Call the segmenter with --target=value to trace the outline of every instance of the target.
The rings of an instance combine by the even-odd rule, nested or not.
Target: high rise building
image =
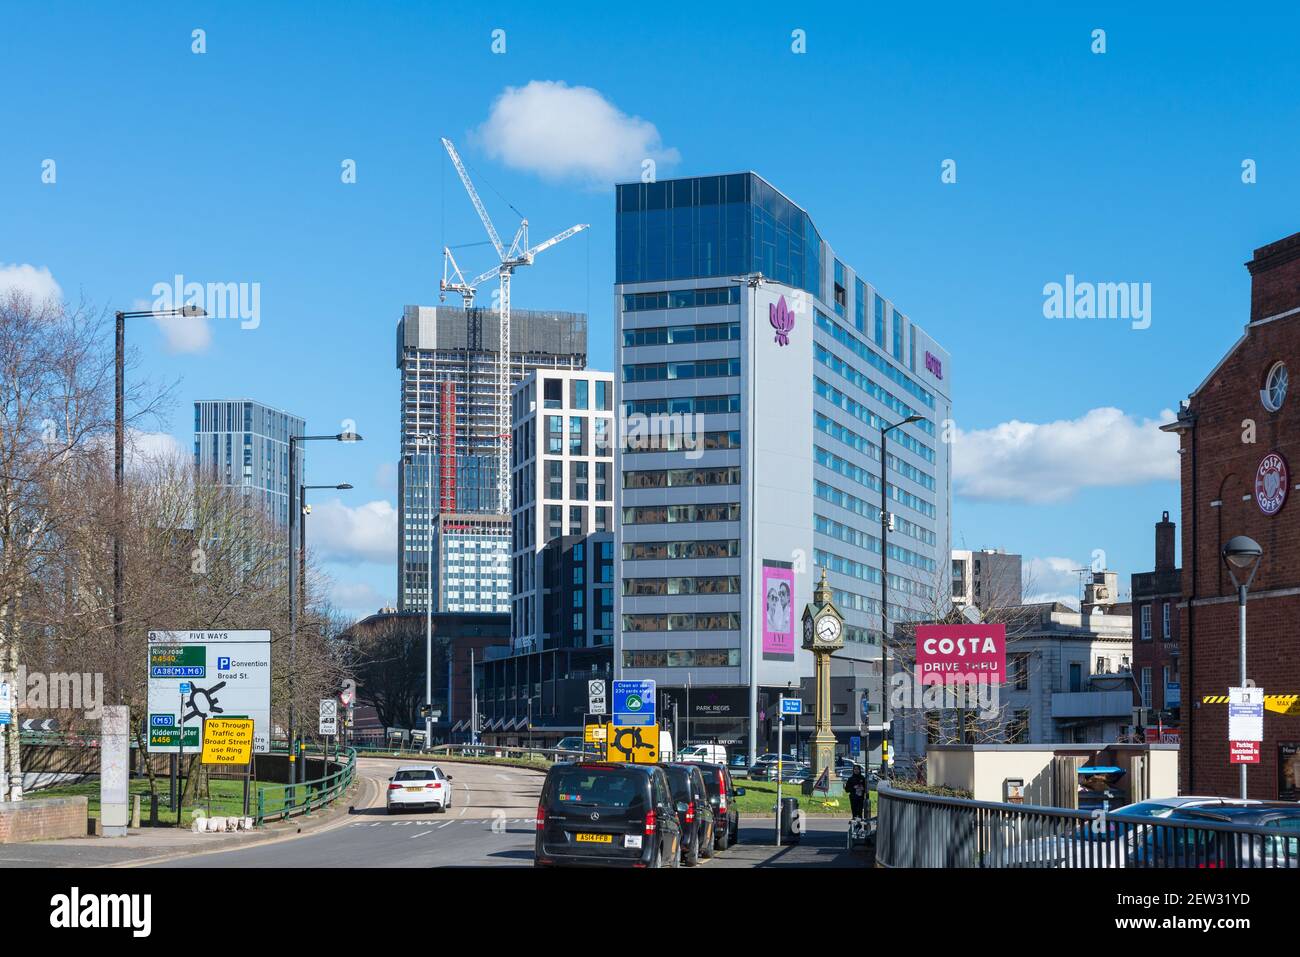
[[[289,437],[304,435],[305,422],[302,418],[248,399],[236,400],[202,400],[194,402],[194,466],[200,479],[237,490],[258,503],[271,522],[285,528],[289,520]],[[301,442],[297,449],[296,474],[303,475],[303,452]]]
[[[847,622],[847,643],[834,673],[859,675],[865,688],[880,653],[882,566],[881,503],[887,493],[889,618],[927,617],[948,600],[950,458],[941,433],[951,412],[949,355],[927,333],[834,254],[805,212],[754,172],[618,186],[616,204],[617,400],[626,435],[619,448],[616,676],[656,679],[661,687],[715,690],[724,697],[743,687],[751,699],[743,715],[692,724],[692,738],[754,749],[775,741],[775,697],[811,672],[811,656],[801,648],[798,619],[823,567]],[[890,431],[882,449],[881,429],[916,414],[921,420]]]
[[[401,374],[401,456],[399,472],[399,526],[398,607],[402,611],[424,610],[429,579],[428,562],[431,529],[437,531],[434,517],[443,513],[460,515],[497,513],[497,453],[498,445],[496,371],[499,326],[495,312],[488,309],[406,306],[397,326],[396,364]],[[581,369],[586,364],[586,316],[572,312],[512,311],[511,376],[515,383],[536,368]],[[491,550],[501,548],[500,536],[493,532],[485,540]],[[509,543],[507,534],[503,552],[508,562]],[[499,611],[508,610],[508,596]]]
[[[612,602],[603,611],[609,620],[601,630],[598,609],[561,621],[550,608],[557,599],[545,588],[545,550],[548,543],[566,536],[581,536],[613,531],[615,414],[613,374],[588,370],[577,372],[539,369],[526,377],[514,390],[512,415],[513,595],[513,644],[519,651],[569,644],[570,633],[608,645],[612,628]],[[583,627],[571,627],[580,619]]]

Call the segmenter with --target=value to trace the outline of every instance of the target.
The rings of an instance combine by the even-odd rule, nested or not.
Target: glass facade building
[[[617,407],[619,412],[615,672],[620,678],[651,678],[674,696],[687,686],[725,701],[745,689],[744,740],[718,742],[743,749],[771,747],[775,697],[812,673],[811,656],[802,650],[797,621],[823,568],[846,623],[846,647],[836,672],[878,692],[882,595],[882,505],[890,517],[888,583],[889,619],[929,617],[948,596],[951,461],[941,431],[951,414],[950,355],[827,245],[805,211],[754,172],[617,186],[616,200]],[[882,448],[880,429],[916,413],[923,420],[891,431]]]
[[[305,422],[302,418],[248,399],[238,400],[202,400],[194,402],[194,466],[200,479],[221,486],[239,489],[242,494],[255,500],[274,524],[287,528],[289,517],[289,437],[304,435]],[[301,442],[297,450],[296,474],[303,475],[303,450]]]

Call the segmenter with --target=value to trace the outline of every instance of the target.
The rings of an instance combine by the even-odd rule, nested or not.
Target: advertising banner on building
[[[1000,686],[1006,681],[1006,629],[1004,623],[949,625],[917,625],[916,630],[916,680],[922,685],[978,681]]]
[[[767,660],[793,661],[795,652],[794,635],[794,570],[787,565],[764,562],[762,573],[763,618],[762,625],[762,657]]]
[[[1278,801],[1300,801],[1300,742],[1281,742],[1278,746]]]

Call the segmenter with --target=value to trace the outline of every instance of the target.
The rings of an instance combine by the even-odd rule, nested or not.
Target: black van
[[[680,864],[682,835],[667,778],[661,766],[626,763],[584,762],[555,764],[549,771],[543,786],[536,819],[535,866],[580,865],[640,867],[676,867]]]

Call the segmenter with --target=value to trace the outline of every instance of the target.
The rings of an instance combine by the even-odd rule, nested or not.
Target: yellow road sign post
[[[251,758],[253,744],[254,722],[252,718],[207,718],[203,726],[201,760],[204,765],[247,765]]]

